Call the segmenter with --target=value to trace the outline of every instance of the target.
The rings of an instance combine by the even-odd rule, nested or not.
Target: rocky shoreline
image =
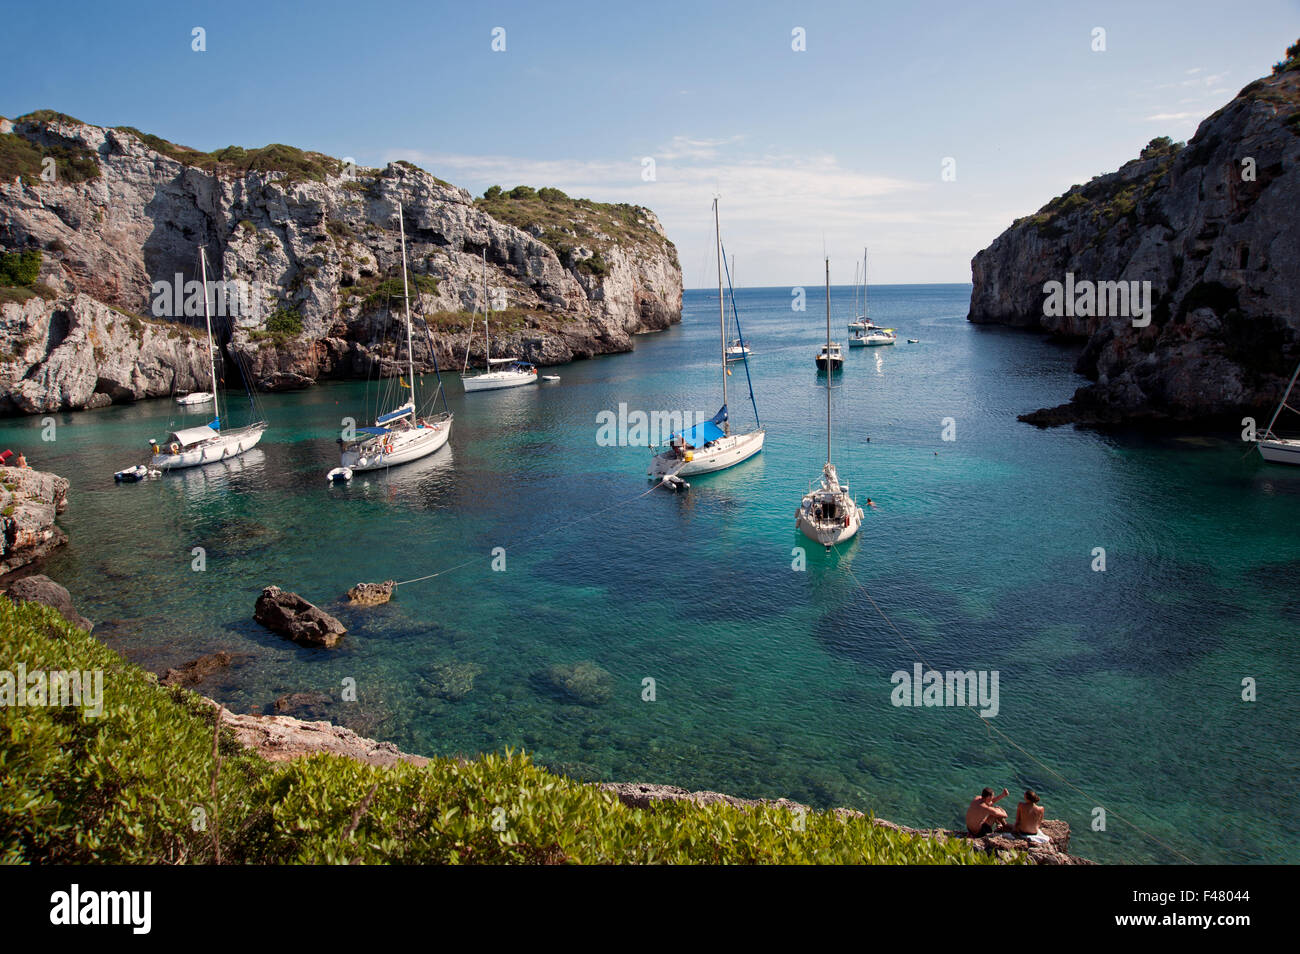
[[[29,290],[12,288],[0,304],[0,415],[91,408],[209,387],[197,266],[199,244],[206,249],[211,281],[232,284],[213,294],[228,386],[237,386],[242,370],[260,390],[294,390],[324,379],[397,375],[401,369],[391,332],[402,297],[399,207],[404,218],[417,370],[459,370],[466,359],[481,368],[485,354],[482,315],[492,313],[494,355],[513,354],[543,366],[632,349],[634,335],[665,329],[681,319],[682,276],[675,247],[650,209],[570,198],[557,190],[521,187],[480,199],[406,162],[370,170],[284,145],[201,153],[125,127],[108,128],[45,111],[14,120],[0,119],[0,132],[57,154],[79,156],[78,174],[49,182],[35,174],[0,183],[0,245],[7,252],[40,252],[39,274]]]
[[[972,292],[968,321],[1045,332],[1080,344],[1076,370],[1092,382],[1079,388],[1068,403],[1020,415],[1021,420],[1041,426],[1072,424],[1098,427],[1140,425],[1162,429],[1241,427],[1242,416],[1271,414],[1300,358],[1300,234],[1293,223],[1300,204],[1300,63],[1246,85],[1231,102],[1203,121],[1186,145],[1159,137],[1119,170],[1074,187],[1012,225],[972,260]],[[1047,308],[1045,287],[1050,283],[1120,283],[1078,308]],[[1115,308],[1144,283],[1150,283],[1149,317]]]

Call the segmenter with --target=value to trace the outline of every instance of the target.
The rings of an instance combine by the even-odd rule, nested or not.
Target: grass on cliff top
[[[507,191],[495,186],[474,202],[476,206],[501,221],[527,231],[538,227],[543,231],[539,239],[555,251],[565,267],[574,267],[574,250],[584,244],[597,253],[593,259],[578,262],[576,267],[598,276],[606,275],[608,267],[599,255],[613,243],[640,243],[664,249],[676,265],[677,253],[673,244],[641,220],[646,218],[648,209],[625,203],[611,204],[571,198],[558,189],[519,186]],[[597,232],[610,238],[597,238]]]
[[[272,144],[259,148],[248,149],[233,145],[210,152],[204,152],[170,142],[159,137],[128,126],[119,126],[117,130],[135,136],[151,149],[183,164],[215,173],[238,174],[249,172],[285,172],[290,182],[306,180],[323,181],[329,176],[339,174],[344,167],[341,161],[321,153],[305,151],[285,144]]]
[[[45,159],[54,159],[55,184],[76,184],[98,178],[101,173],[97,157],[93,152],[80,143],[44,145],[36,143],[18,132],[0,134],[0,181],[9,182],[20,176],[25,185],[34,186],[43,184],[42,174],[46,171]],[[27,122],[34,113],[15,122]]]
[[[95,718],[74,707],[0,705],[0,863],[212,863],[262,863],[938,863],[993,863],[961,841],[938,842],[876,827],[868,821],[812,812],[804,819],[774,806],[751,809],[676,803],[649,810],[629,809],[607,792],[551,774],[521,755],[487,755],[467,762],[440,758],[425,766],[372,767],[338,756],[316,755],[285,764],[270,763],[241,747],[227,728],[214,734],[214,712],[187,690],[161,688],[154,679],[46,607],[0,599],[0,657],[8,671],[102,670],[102,716]]]

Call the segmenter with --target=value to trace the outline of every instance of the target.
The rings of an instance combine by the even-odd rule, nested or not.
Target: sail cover
[[[414,405],[410,402],[407,403],[390,412],[379,417],[376,421],[376,425],[383,425],[400,419],[414,413]]]
[[[725,434],[720,425],[728,420],[727,405],[723,406],[709,421],[698,424],[693,427],[674,434],[673,438],[681,438],[685,444],[695,448],[699,448],[712,441],[722,438]]]
[[[175,443],[183,447],[188,447],[214,437],[218,432],[209,426],[176,430],[170,436],[169,443]]]

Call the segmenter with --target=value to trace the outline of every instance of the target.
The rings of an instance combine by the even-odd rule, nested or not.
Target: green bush
[[[570,199],[563,191],[550,187],[544,187],[536,191],[536,196],[544,202],[564,202]]]
[[[518,185],[507,193],[508,197],[513,200],[527,200],[537,198],[537,192],[531,187],[524,185]]]
[[[31,288],[38,278],[43,258],[41,250],[29,249],[21,252],[9,253],[0,253],[0,285]]]
[[[1297,42],[1286,49],[1286,58],[1273,66],[1272,70],[1273,74],[1278,74],[1289,71],[1300,70],[1300,39]]]
[[[500,185],[493,185],[486,190],[483,197],[488,200],[496,199],[500,197],[503,191]]]
[[[290,309],[279,309],[266,320],[264,328],[270,334],[278,338],[287,338],[299,335],[303,329],[303,322],[299,313]]]
[[[486,755],[470,761],[438,757],[422,768],[404,762],[385,769],[326,754],[275,764],[241,748],[227,728],[215,733],[213,709],[187,690],[166,688],[45,606],[0,600],[0,659],[35,670],[103,670],[103,716],[94,719],[79,708],[2,706],[0,716],[0,861],[11,863],[202,863],[223,862],[269,863],[997,863],[960,840],[936,841],[874,826],[869,818],[814,812],[804,818],[784,808],[667,803],[653,809],[631,809],[603,790],[551,774],[520,754]]]

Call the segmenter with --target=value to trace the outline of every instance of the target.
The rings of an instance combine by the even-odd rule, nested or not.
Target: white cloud
[[[926,182],[847,168],[834,154],[739,150],[740,137],[713,139],[677,136],[654,153],[656,181],[642,179],[642,156],[600,160],[539,159],[394,150],[385,158],[410,160],[442,177],[480,193],[489,184],[553,186],[575,196],[647,206],[655,212],[678,247],[687,286],[707,285],[713,272],[712,197],[720,193],[724,245],[737,259],[745,284],[782,284],[810,279],[820,273],[823,248],[832,256],[833,280],[850,281],[851,265],[865,244],[871,245],[873,259],[889,265],[872,270],[878,281],[961,281],[967,277],[969,257],[1011,223],[994,215],[977,215],[947,200],[937,176]],[[836,261],[843,261],[846,274],[836,277]],[[947,258],[946,266],[936,265],[935,257]]]

